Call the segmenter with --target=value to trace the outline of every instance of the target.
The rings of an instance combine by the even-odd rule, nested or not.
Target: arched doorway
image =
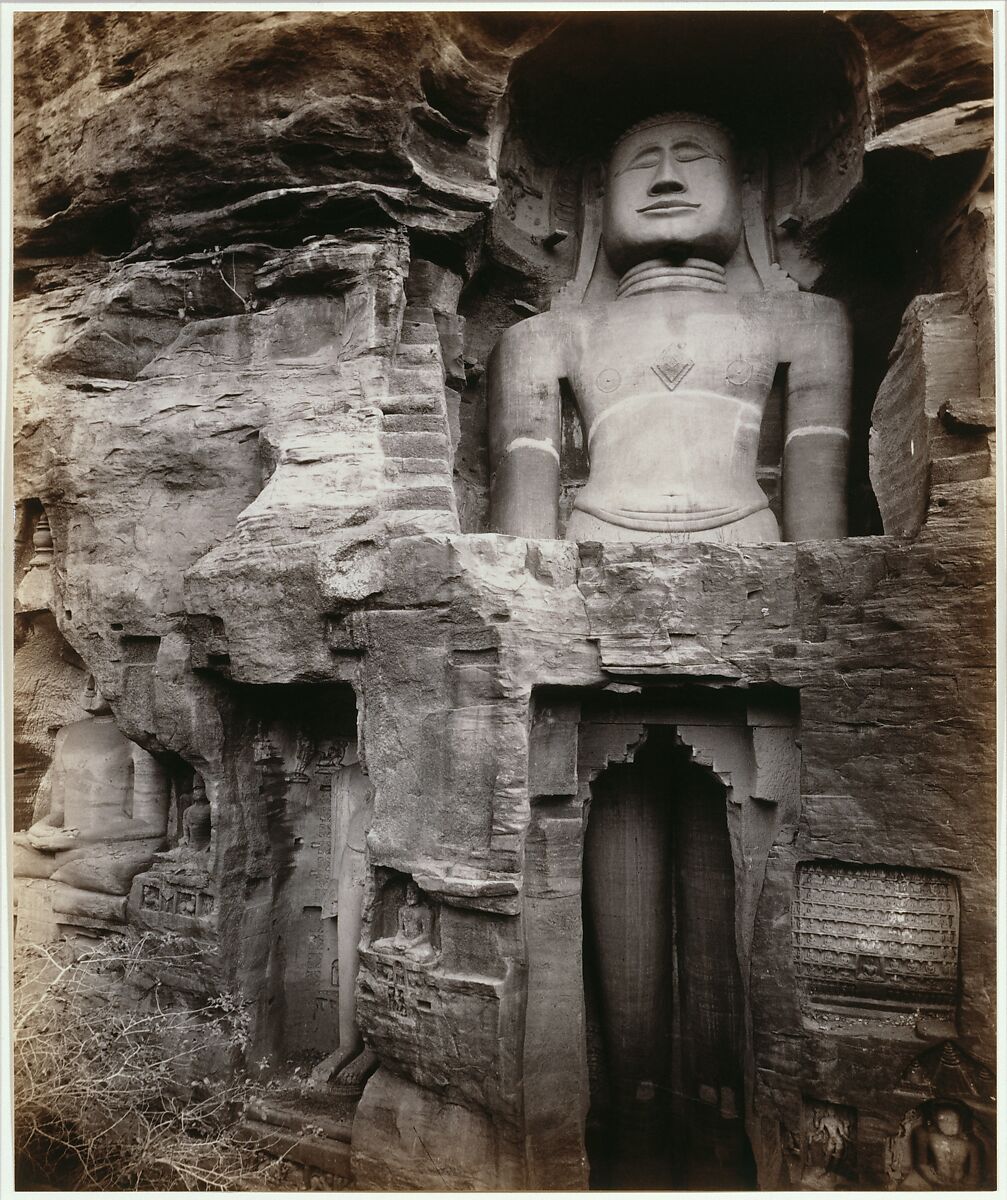
[[[584,965],[591,1103],[586,1132],[592,1188],[755,1188],[755,1167],[744,1128],[744,996],[735,941],[735,884],[726,810],[727,789],[710,769],[696,763],[671,726],[651,727],[633,762],[613,763],[592,784],[584,854]]]

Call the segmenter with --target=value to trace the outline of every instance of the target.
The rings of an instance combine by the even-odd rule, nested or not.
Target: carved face
[[[603,243],[611,264],[620,273],[649,258],[703,257],[724,265],[740,241],[742,226],[740,182],[730,137],[716,127],[684,117],[647,127],[628,135],[616,146],[609,164],[605,198]]]
[[[85,711],[93,715],[107,715],[111,713],[111,708],[97,687],[94,676],[89,676],[87,683],[81,697],[81,704]]]
[[[961,1133],[962,1125],[961,1117],[957,1110],[949,1107],[937,1108],[934,1114],[934,1121],[938,1130],[946,1136],[956,1137]]]

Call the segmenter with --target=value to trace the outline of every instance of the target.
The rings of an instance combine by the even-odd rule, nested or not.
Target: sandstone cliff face
[[[983,12],[859,12],[837,17],[648,14],[646,21],[556,14],[20,13],[15,23],[15,488],[19,509],[16,685],[21,827],[44,811],[53,733],[76,717],[71,692],[92,672],[124,732],[158,757],[181,786],[198,769],[213,808],[212,860],[189,919],[131,900],[131,921],[197,933],[256,1008],[259,1044],[276,1058],[327,1052],[335,1042],[331,896],[317,882],[333,868],[329,805],[353,743],[375,791],[360,990],[360,1024],[383,1063],[359,1107],[352,1141],[357,1182],[367,1186],[579,1187],[587,1183],[580,912],[582,814],[588,782],[658,726],[711,728],[734,704],[753,748],[792,728],[801,764],[792,784],[766,782],[790,752],[761,750],[762,776],[729,817],[747,1026],[742,1113],[763,1187],[792,1186],[810,1172],[821,1105],[859,1113],[840,1178],[874,1188],[902,1179],[907,1132],[939,1085],[908,1085],[918,1057],[943,1042],[990,1063],[994,1012],[992,218],[990,187],[991,30]],[[701,100],[660,94],[648,56],[679,55],[684,83],[769,131],[763,267],[846,302],[854,318],[856,366],[850,539],[798,545],[623,547],[503,538],[487,532],[484,368],[499,333],[531,311],[581,298],[589,271],[592,180],[611,123],[642,106],[701,107]],[[800,873],[813,862],[953,879],[960,913],[959,978],[950,1015],[894,1021],[824,1016],[808,998],[795,944]],[[391,963],[377,950],[408,877],[437,915],[434,963]],[[572,495],[585,452],[575,420],[564,433],[565,488]],[[42,507],[53,528],[52,566],[27,566]],[[767,489],[780,474],[770,429],[759,462]],[[436,1162],[398,1134],[403,1113],[421,1130]],[[991,1107],[972,1096],[976,1121],[989,1123]]]

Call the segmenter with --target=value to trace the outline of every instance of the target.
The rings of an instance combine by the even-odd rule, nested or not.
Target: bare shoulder
[[[774,322],[779,340],[781,354],[787,356],[803,356],[816,347],[820,350],[826,346],[838,349],[849,344],[851,337],[849,320],[845,305],[840,301],[830,297],[804,292],[790,292],[779,296],[774,306]]]
[[[568,314],[560,312],[546,311],[528,317],[507,328],[500,337],[498,344],[516,347],[552,338],[562,337],[568,323]]]
[[[62,746],[69,738],[77,723],[73,722],[64,726],[57,731],[54,740],[54,749]]]
[[[827,296],[804,292],[794,292],[789,294],[788,299],[792,306],[791,313],[793,318],[818,325],[827,324],[846,325],[848,321],[846,306],[842,301]]]
[[[567,314],[546,312],[531,316],[509,327],[500,337],[491,357],[491,361],[508,370],[520,369],[526,376],[556,376],[565,357],[564,349],[568,339],[569,318]]]

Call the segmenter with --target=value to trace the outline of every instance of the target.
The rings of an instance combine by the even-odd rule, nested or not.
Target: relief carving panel
[[[806,1003],[812,1008],[841,1014],[871,1011],[884,1021],[925,1011],[952,1017],[957,1003],[959,910],[955,880],[937,873],[880,866],[862,866],[823,862],[799,865],[793,928],[796,972]]]

